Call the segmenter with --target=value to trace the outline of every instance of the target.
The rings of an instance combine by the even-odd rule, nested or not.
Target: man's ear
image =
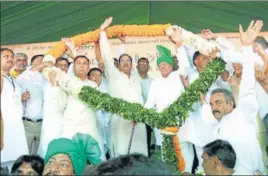
[[[197,57],[194,61],[194,64],[196,67],[199,61],[198,55]]]
[[[214,166],[216,167],[221,164],[221,161],[217,158],[219,157],[213,156],[212,159]]]

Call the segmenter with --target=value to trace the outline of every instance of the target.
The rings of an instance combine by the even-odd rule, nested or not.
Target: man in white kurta
[[[239,61],[243,63],[243,72],[240,87],[239,96],[239,100],[238,106],[229,113],[227,113],[222,117],[220,119],[216,120],[215,116],[222,112],[219,108],[219,101],[214,101],[215,96],[220,94],[216,93],[211,96],[210,103],[212,106],[212,108],[203,101],[202,112],[202,117],[205,123],[207,123],[211,133],[202,133],[203,138],[199,138],[200,142],[204,144],[212,141],[216,139],[220,139],[227,140],[233,147],[237,155],[237,160],[234,175],[252,175],[258,170],[264,173],[264,167],[262,159],[262,155],[260,147],[257,138],[257,131],[256,118],[258,111],[258,102],[256,98],[256,89],[255,85],[256,83],[254,75],[254,57],[252,49],[252,46],[243,48],[243,60]],[[214,113],[212,115],[212,109]],[[217,103],[217,106],[214,104]]]
[[[22,113],[23,113],[21,97],[21,92],[20,88],[16,83],[14,79],[10,76],[9,72],[13,65],[14,61],[14,55],[12,51],[8,49],[1,49],[1,75],[3,75],[3,82],[1,96],[1,109],[4,127],[3,143],[4,143],[3,149],[1,151],[1,167],[8,167],[10,171],[13,164],[21,155],[25,155],[29,154],[29,153],[25,131],[22,119]]]
[[[157,59],[157,63],[160,69],[161,75],[161,77],[155,78],[152,82],[149,90],[148,97],[147,101],[145,105],[145,108],[156,108],[158,112],[162,112],[164,109],[169,107],[181,94],[184,90],[184,87],[181,80],[180,74],[181,70],[179,70],[172,72],[173,70],[174,63],[170,50],[161,46],[157,46],[157,48],[161,56]],[[163,137],[159,129],[154,129],[155,134],[156,138],[156,145],[158,146],[162,146],[163,138]],[[169,73],[167,73],[162,69],[164,63],[165,68],[166,66],[165,70],[169,70]],[[182,152],[184,152],[184,148],[183,144],[181,144]],[[187,166],[187,161],[186,163],[186,168]]]
[[[100,41],[101,53],[104,60],[105,75],[106,75],[108,83],[108,88],[111,96],[118,98],[121,98],[129,102],[143,104],[142,92],[140,84],[130,75],[131,69],[129,66],[131,65],[132,68],[132,60],[126,55],[120,58],[125,61],[119,60],[119,70],[114,66],[113,59],[109,54],[110,52],[110,48],[104,28],[101,32],[100,37]],[[116,157],[117,156],[127,154],[133,125],[135,123],[124,119],[118,115],[113,115],[111,118],[111,129],[112,151],[112,156]],[[146,132],[145,124],[137,123],[135,127],[134,132],[133,138],[130,149],[130,153],[138,153],[148,155],[147,147],[147,143]],[[123,72],[119,71],[120,67],[121,63],[122,70],[127,69],[129,70],[129,75]]]
[[[89,70],[89,59],[84,56],[78,56],[74,61],[74,75],[68,74],[62,71],[57,68],[53,68],[56,72],[57,76],[55,82],[55,76],[52,76],[53,79],[52,84],[53,87],[60,87],[65,93],[58,93],[55,91],[53,92],[58,94],[50,95],[57,99],[58,105],[59,110],[65,107],[63,114],[63,123],[60,136],[71,139],[77,132],[88,134],[98,141],[102,154],[102,159],[105,160],[105,156],[103,148],[103,142],[101,138],[97,128],[96,113],[94,109],[88,107],[88,105],[79,99],[78,94],[83,86],[89,86],[94,88],[98,86],[94,82],[87,79],[87,74]],[[65,102],[65,96],[68,96]],[[46,61],[48,60],[45,58],[43,59]],[[50,115],[53,116],[53,114]]]

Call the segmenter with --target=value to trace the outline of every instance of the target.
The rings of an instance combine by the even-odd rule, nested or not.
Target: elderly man
[[[204,146],[203,149],[204,150],[202,155],[203,161],[202,165],[204,169],[205,174],[208,175],[231,175],[234,173],[234,169],[236,161],[236,154],[233,148],[229,142],[221,140],[216,140]]]
[[[101,54],[104,60],[105,75],[107,76],[108,86],[110,95],[117,98],[121,98],[125,100],[130,102],[143,104],[143,101],[141,87],[138,81],[137,81],[131,76],[132,64],[132,58],[127,54],[122,54],[119,58],[119,68],[117,69],[114,65],[113,60],[109,54],[110,52],[110,48],[105,31],[106,28],[111,24],[112,18],[108,18],[100,27],[101,32],[100,37],[100,42]],[[146,143],[146,130],[145,125],[140,123],[136,124],[133,122],[126,120],[121,117],[117,115],[113,115],[111,119],[111,128],[112,150],[112,155],[115,157],[119,155],[136,152],[141,154],[148,155],[148,151]]]
[[[255,86],[256,82],[254,75],[254,55],[252,45],[263,25],[262,21],[258,21],[254,24],[253,20],[245,33],[240,25],[239,29],[241,38],[240,37],[243,47],[242,59],[222,57],[227,62],[240,62],[243,66],[243,71],[240,86],[238,106],[236,106],[232,93],[225,89],[217,89],[212,91],[210,101],[210,106],[206,104],[205,97],[201,95],[202,111],[202,117],[210,132],[208,133],[200,131],[203,137],[199,138],[200,142],[205,144],[216,139],[222,139],[228,141],[233,147],[237,156],[237,161],[234,169],[235,173],[233,174],[244,175],[252,175],[258,170],[264,173],[264,168],[261,150],[257,138],[257,131],[256,118],[258,111],[258,102],[256,98],[256,90]]]
[[[27,65],[28,61],[28,56],[26,54],[22,53],[16,53],[15,56],[15,64],[13,68],[11,69],[10,74],[13,78],[15,78],[19,75],[24,71],[25,71],[28,64]]]
[[[184,90],[184,87],[182,83],[179,71],[174,71],[173,73],[174,61],[170,50],[162,46],[158,45],[157,49],[160,55],[157,60],[157,64],[161,73],[161,77],[157,78],[154,79],[151,84],[147,101],[145,104],[145,108],[152,108],[156,107],[157,111],[160,112],[162,111],[173,103],[181,94]],[[162,146],[162,140],[163,142],[162,135],[159,129],[154,129],[156,138],[156,145],[158,146]]]
[[[10,169],[16,159],[22,155],[29,153],[27,143],[25,132],[22,119],[22,113],[21,90],[14,80],[10,75],[10,71],[13,66],[14,62],[14,55],[12,50],[5,48],[1,48],[1,74],[3,82],[2,86],[1,97],[1,109],[4,127],[3,132],[4,132],[3,137],[3,141],[4,145],[1,151],[1,167],[8,167],[10,171]]]
[[[98,143],[94,138],[89,135],[83,134],[78,132],[72,139],[62,138],[56,139],[50,142],[45,158],[45,167],[42,175],[81,175],[85,168],[87,164],[95,165],[101,162],[100,155],[101,157],[101,152]]]

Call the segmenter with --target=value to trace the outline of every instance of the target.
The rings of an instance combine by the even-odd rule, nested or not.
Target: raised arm
[[[206,39],[209,40],[213,40],[217,42],[219,44],[222,49],[227,50],[233,50],[234,52],[235,48],[235,47],[230,41],[223,37],[219,37],[215,35],[212,31],[208,29],[205,29],[201,31],[201,36]]]
[[[112,20],[112,18],[110,17],[105,20],[105,21],[100,27],[101,32],[100,33],[100,43],[101,55],[103,59],[104,63],[104,67],[105,73],[108,78],[108,79],[112,79],[117,77],[121,74],[119,70],[114,66],[114,62],[111,56],[110,55],[110,45],[107,38],[106,33],[105,31],[107,27],[111,24]]]
[[[189,71],[191,68],[188,57],[185,47],[183,46],[182,35],[182,30],[179,26],[179,28],[174,29],[174,31],[169,37],[170,40],[175,44],[176,50],[176,56],[179,62],[179,71],[180,75],[182,75],[185,79],[188,75]]]
[[[249,120],[250,121],[254,121],[258,112],[258,102],[256,96],[256,81],[255,77],[254,58],[257,55],[254,55],[252,45],[254,41],[261,29],[263,25],[262,21],[258,20],[255,24],[253,20],[248,27],[247,31],[243,32],[242,26],[241,25],[239,26],[240,38],[241,41],[243,46],[242,51],[244,52],[242,53],[243,59],[243,71],[241,79],[241,82],[239,90],[239,97],[238,104],[239,112],[243,114],[243,116]]]
[[[95,55],[96,59],[98,63],[98,68],[102,70],[103,73],[104,71],[104,62],[102,58],[101,53],[100,45],[99,41],[94,43],[95,49],[94,47]]]

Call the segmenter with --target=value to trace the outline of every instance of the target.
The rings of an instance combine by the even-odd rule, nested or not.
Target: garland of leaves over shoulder
[[[188,116],[189,111],[192,111],[192,105],[200,99],[200,92],[206,93],[211,85],[224,70],[225,66],[225,62],[217,57],[205,67],[207,68],[203,72],[199,74],[199,78],[193,82],[190,86],[188,86],[184,93],[182,93],[178,99],[160,113],[157,112],[153,109],[148,109],[144,108],[141,104],[135,103],[131,103],[119,98],[112,97],[106,93],[103,93],[91,87],[85,86],[82,89],[79,95],[79,98],[86,103],[89,107],[97,109],[101,109],[105,111],[109,112],[113,114],[119,114],[123,118],[127,120],[134,121],[138,123],[145,123],[154,128],[160,129],[165,127],[178,126],[182,124]],[[172,164],[176,164],[177,159],[175,153],[170,135],[164,135],[164,139],[162,149],[164,159],[166,163]]]

